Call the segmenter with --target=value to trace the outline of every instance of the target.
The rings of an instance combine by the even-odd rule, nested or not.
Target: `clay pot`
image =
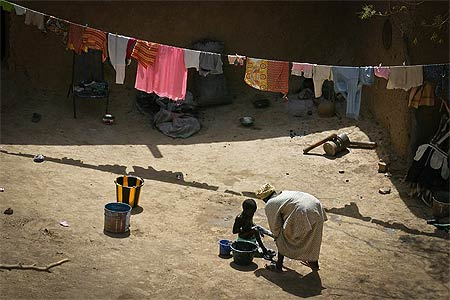
[[[335,114],[335,107],[334,102],[330,101],[321,101],[321,102],[318,107],[318,115],[321,117],[333,117]]]

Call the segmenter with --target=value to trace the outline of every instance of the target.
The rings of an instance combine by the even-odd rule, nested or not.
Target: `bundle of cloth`
[[[154,115],[153,120],[154,126],[165,135],[175,138],[187,138],[198,132],[201,128],[200,121],[195,116],[192,110],[191,104],[193,100],[192,101],[187,99],[183,101],[181,106],[167,98],[160,98],[155,102],[160,106],[160,110]],[[191,113],[186,111],[191,110]]]

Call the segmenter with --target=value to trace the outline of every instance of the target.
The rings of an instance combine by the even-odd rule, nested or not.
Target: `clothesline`
[[[97,29],[98,28],[93,28],[88,25],[89,24],[83,25],[79,24],[71,21],[50,15],[34,10],[28,8],[11,2],[5,0],[5,1],[2,0],[2,2],[6,2],[15,6],[17,6],[28,11],[31,11],[35,13],[54,18],[58,20],[66,22],[66,23],[87,28]],[[111,33],[113,32],[103,31],[105,32],[116,35],[120,35],[126,38],[132,38],[137,39],[139,38],[126,36],[121,34],[116,33],[118,32]],[[180,49],[185,49],[189,50],[198,51],[198,50],[191,49],[178,47],[169,45],[161,44],[163,43],[158,43],[158,44],[172,47]],[[223,54],[207,51],[201,51],[201,52],[209,54],[220,55],[225,55]],[[143,40],[143,41],[147,41],[145,40]]]
[[[116,83],[124,84],[126,63],[132,57],[138,61],[135,84],[136,89],[149,93],[155,93],[161,97],[166,97],[175,101],[185,99],[187,84],[187,68],[196,68],[199,74],[203,76],[210,74],[222,74],[222,54],[206,51],[183,48],[137,39],[100,30],[41,13],[16,4],[0,0],[1,4],[9,3],[11,12],[14,8],[17,15],[25,15],[25,24],[35,25],[42,31],[48,30],[67,37],[66,48],[72,50],[76,53],[86,52],[90,49],[101,50],[103,63],[108,58],[116,73]],[[323,83],[328,80],[333,82],[334,92],[343,94],[347,102],[346,115],[350,118],[358,119],[363,85],[373,85],[375,77],[387,80],[386,89],[397,89],[410,90],[409,106],[416,108],[421,105],[434,106],[434,96],[440,96],[444,88],[450,95],[450,86],[448,82],[449,64],[410,65],[386,66],[381,65],[360,67],[324,65],[255,58],[236,54],[227,56],[229,64],[244,66],[245,60],[245,83],[258,90],[281,93],[286,97],[289,91],[289,76],[294,75],[312,79],[314,86],[314,98],[321,98]],[[430,82],[436,83],[435,89]]]
[[[81,25],[68,20],[57,17],[50,15],[34,10],[28,8],[17,4],[12,2],[2,0],[2,1],[21,8],[27,10],[31,11],[35,13],[54,18],[58,20],[66,22],[66,23],[87,28],[96,29],[88,26],[88,24],[84,25]],[[442,66],[450,63],[442,63],[440,64],[429,64],[407,65],[408,67],[421,66]],[[236,55],[238,54],[223,54],[209,51],[205,51],[201,50],[202,53],[225,56]],[[379,64],[371,67],[387,67],[391,68],[396,67],[402,67],[406,65],[387,65]],[[178,47],[164,44],[155,42],[153,42],[162,45],[172,47],[179,49],[196,51],[200,51],[199,50],[187,48]],[[269,61],[288,62],[284,60],[272,59]],[[127,36],[120,34],[122,36],[126,38],[131,38],[138,39],[136,38]],[[113,32],[104,31],[108,33],[118,35],[118,32],[112,33]],[[338,66],[340,67],[358,67],[356,66]],[[336,66],[338,65],[323,65],[326,66]],[[253,58],[256,59],[266,59],[264,58]],[[320,65],[318,64],[310,63],[313,65]],[[239,56],[248,57],[243,55]],[[145,41],[147,40],[142,40]]]

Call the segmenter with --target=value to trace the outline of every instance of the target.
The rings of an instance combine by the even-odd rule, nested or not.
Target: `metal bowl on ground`
[[[244,116],[239,119],[241,124],[242,125],[246,127],[248,127],[252,126],[254,122],[254,118],[249,116]]]
[[[249,265],[253,260],[253,258],[258,248],[254,243],[243,241],[236,241],[231,244],[231,249],[233,253],[233,262],[239,265]]]

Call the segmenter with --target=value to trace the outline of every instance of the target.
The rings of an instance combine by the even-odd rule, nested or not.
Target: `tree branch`
[[[15,264],[0,264],[0,269],[9,269],[7,270],[16,269],[22,269],[22,270],[26,269],[30,269],[38,271],[42,271],[51,272],[50,269],[54,267],[62,264],[66,262],[71,261],[70,260],[66,258],[54,263],[48,265],[43,267],[36,266],[36,264],[30,265],[22,265],[21,263]]]

